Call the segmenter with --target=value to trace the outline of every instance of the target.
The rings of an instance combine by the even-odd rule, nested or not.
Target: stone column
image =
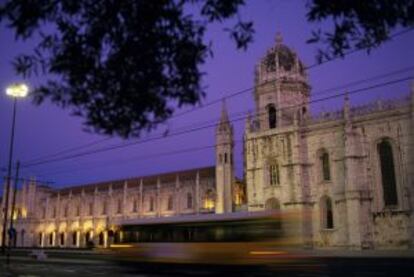
[[[156,213],[158,217],[161,216],[161,184],[159,176],[157,179],[157,184],[156,201],[156,205],[157,205],[156,209]]]
[[[195,184],[196,184],[195,191],[195,199],[194,203],[195,207],[195,212],[198,213],[199,213],[200,207],[200,175],[198,169],[196,173]]]
[[[103,247],[106,248],[109,246],[108,236],[108,232],[106,229],[104,232],[103,230],[104,239],[104,243]]]
[[[127,208],[127,195],[128,185],[127,181],[124,182],[123,191],[122,208],[122,215],[124,216],[128,213],[125,211],[129,210]]]
[[[347,218],[346,227],[348,238],[348,247],[358,249],[372,247],[371,228],[372,222],[370,219],[369,201],[370,201],[368,188],[365,162],[366,152],[364,148],[360,134],[352,128],[352,119],[349,111],[350,107],[348,98],[346,97],[344,111],[345,111],[344,142],[344,167],[346,214]]]
[[[144,200],[143,193],[143,179],[140,180],[139,191],[139,216],[143,216],[144,212],[143,201]]]
[[[176,176],[175,188],[174,199],[175,201],[174,206],[175,214],[178,215],[180,214],[180,181],[178,173]]]

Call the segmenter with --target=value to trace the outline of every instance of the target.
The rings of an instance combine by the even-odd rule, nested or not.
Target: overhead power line
[[[224,98],[228,99],[245,93],[253,90],[258,87],[266,85],[277,80],[271,80],[261,84],[229,94],[225,96],[205,103],[192,109],[178,113],[169,118],[167,122],[173,119],[181,116],[213,105],[221,102]],[[62,150],[55,153],[43,156],[27,161],[25,163],[33,163],[40,162],[43,160],[52,158],[60,156],[60,155],[91,147],[110,140],[114,138],[111,137],[106,138],[95,141],[78,146]],[[413,69],[413,67],[409,67],[386,74],[375,76],[370,78],[357,81],[350,83],[334,88],[327,89],[327,90],[340,89],[365,82],[370,81],[392,75],[397,74],[404,71]],[[335,57],[331,59],[305,67],[305,70],[309,70],[327,63],[336,60],[365,49],[361,48],[359,49],[355,49],[347,52],[341,57]],[[414,30],[414,28],[408,28],[394,34],[390,36],[390,39],[400,36]],[[320,94],[324,94],[325,92],[321,90]],[[319,94],[317,93],[313,93],[312,96]]]
[[[216,127],[217,123],[199,127],[187,130],[181,132],[171,133],[167,136],[161,136],[145,140],[142,140],[119,145],[115,145],[98,149],[91,151],[87,151],[75,154],[53,159],[46,160],[35,163],[22,164],[22,168],[27,168],[43,164],[60,161],[71,159],[94,154],[105,152],[112,150],[119,149],[136,145],[152,141],[160,140],[169,137],[177,136],[189,133],[198,131],[209,128]],[[414,77],[406,77],[398,79],[354,90],[325,97],[316,99],[309,101],[309,103],[315,103],[332,99],[362,92],[370,90],[381,87],[387,86],[405,81],[414,79]],[[280,108],[279,110],[282,110],[302,107],[302,104],[298,105],[293,105]],[[243,116],[229,121],[234,122],[246,119],[248,115]]]
[[[342,89],[365,83],[403,73],[412,71],[414,70],[414,66],[408,66],[400,69],[385,73],[354,81],[337,86],[325,89],[312,93],[312,97],[319,95],[327,94],[331,92],[335,92]],[[113,138],[106,138],[98,140],[82,145],[62,150],[53,154],[47,155],[30,160],[23,162],[26,164],[36,163],[39,162],[60,156],[64,154],[91,147],[102,143],[110,140]],[[202,122],[198,122],[179,128],[174,131],[185,130],[187,128],[191,128],[205,124],[215,123],[221,118],[216,118],[210,120]],[[238,115],[247,113],[244,111],[235,113],[231,114],[230,113],[230,117],[238,116]],[[155,137],[163,135],[165,136],[166,132],[159,134],[154,134]],[[146,138],[147,139],[151,138],[151,135]],[[171,132],[170,128],[167,132]],[[0,169],[1,171],[6,169]],[[283,102],[279,104],[284,104]]]

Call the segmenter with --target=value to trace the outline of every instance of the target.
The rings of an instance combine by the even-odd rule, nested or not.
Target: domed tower
[[[308,111],[308,107],[310,87],[308,84],[308,78],[303,64],[294,51],[283,44],[282,36],[277,33],[275,45],[269,49],[256,68],[255,77],[255,89],[254,94],[258,119],[260,123],[260,130],[266,130],[291,125],[295,119],[299,120],[303,119]]]

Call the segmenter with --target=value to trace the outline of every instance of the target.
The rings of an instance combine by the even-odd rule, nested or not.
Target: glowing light
[[[208,198],[206,200],[205,198],[204,204],[204,208],[207,209],[213,209],[214,207],[214,201],[212,199]]]
[[[17,98],[23,98],[27,96],[29,91],[29,89],[27,85],[23,83],[16,83],[11,85],[6,88],[6,94],[9,96]]]
[[[250,254],[253,255],[277,255],[286,254],[286,252],[282,251],[250,251]]]
[[[22,218],[27,218],[27,209],[26,208],[22,208],[21,211]]]
[[[18,211],[16,208],[13,212],[13,217],[12,215],[13,221],[17,220],[18,216]]]
[[[83,231],[86,232],[93,228],[93,225],[92,220],[88,220],[84,222],[83,223]]]
[[[111,243],[110,248],[129,248],[133,247],[133,245],[125,244],[112,244]]]

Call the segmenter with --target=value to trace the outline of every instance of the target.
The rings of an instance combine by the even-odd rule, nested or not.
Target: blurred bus
[[[299,256],[298,247],[301,243],[298,230],[301,230],[301,216],[295,212],[268,211],[264,212],[243,212],[224,214],[208,214],[128,220],[123,221],[120,225],[120,229],[116,232],[116,243],[111,245],[111,249],[117,252],[123,259],[132,260],[167,262],[194,263],[238,264],[286,262]]]

